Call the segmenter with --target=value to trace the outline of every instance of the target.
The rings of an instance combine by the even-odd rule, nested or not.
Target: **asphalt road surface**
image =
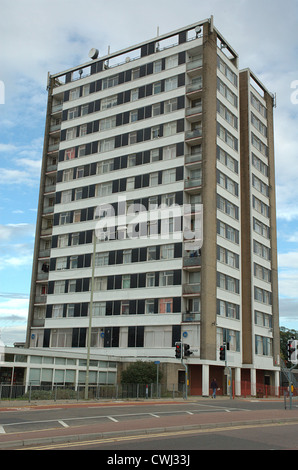
[[[208,449],[296,449],[298,440],[290,436],[297,436],[298,418],[298,403],[294,401],[292,410],[285,409],[283,400],[268,400],[190,399],[186,401],[135,402],[91,403],[87,402],[70,404],[60,403],[40,405],[0,407],[0,449],[35,449],[39,448],[56,449],[107,449],[126,450],[187,449],[191,450]]]

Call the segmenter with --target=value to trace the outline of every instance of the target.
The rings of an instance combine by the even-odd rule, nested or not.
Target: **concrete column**
[[[256,396],[256,369],[253,369],[252,367],[251,372],[251,394],[252,396]]]
[[[275,395],[278,396],[279,396],[279,392],[280,380],[280,373],[279,371],[275,371],[275,382],[274,380],[275,386]]]
[[[235,394],[236,396],[240,396],[241,394],[241,369],[240,367],[236,367],[235,370]]]
[[[209,365],[202,364],[202,395],[205,396],[209,396]]]

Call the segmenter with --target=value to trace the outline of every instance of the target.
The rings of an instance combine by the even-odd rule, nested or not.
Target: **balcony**
[[[199,322],[201,319],[201,314],[196,312],[193,312],[187,311],[182,313],[182,322]]]
[[[201,96],[202,88],[203,90],[202,80],[200,80],[192,83],[186,86],[186,94],[189,99],[193,100],[198,98]]]
[[[191,130],[185,132],[185,139],[187,144],[192,145],[199,145],[197,144],[201,143],[202,135],[202,130],[203,129],[200,128]]]
[[[189,154],[185,155],[185,164],[191,164],[199,162],[203,161],[202,160],[202,151],[191,154]]]
[[[185,112],[185,116],[188,121],[190,122],[194,122],[198,120],[198,115],[199,117],[202,113],[203,109],[202,104],[199,104],[199,105],[191,107],[192,108],[186,108]]]
[[[189,76],[192,76],[198,73],[198,69],[199,70],[202,68],[203,64],[203,58],[201,57],[199,58],[197,58],[191,61],[186,64],[186,70]]]
[[[184,256],[183,259],[183,267],[186,268],[194,268],[201,267],[201,256],[197,255],[196,256],[192,253],[188,256]]]
[[[201,293],[201,284],[199,283],[195,283],[197,284],[183,284],[182,288],[182,292],[183,296],[196,296]]]
[[[196,193],[199,188],[201,188],[202,184],[202,177],[197,177],[199,178],[194,178],[186,179],[184,182],[184,190],[188,192],[189,193]]]

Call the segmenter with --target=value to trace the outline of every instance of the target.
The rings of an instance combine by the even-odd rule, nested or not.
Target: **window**
[[[154,287],[155,285],[155,274],[154,272],[152,273],[147,273],[146,276],[146,287]]]
[[[68,191],[63,191],[61,197],[61,203],[67,203],[71,202],[72,198],[72,190],[66,190]]]
[[[158,184],[158,172],[154,172],[156,173],[152,173],[150,174],[149,183],[150,187],[157,186]]]
[[[157,103],[152,105],[152,116],[157,116],[161,114],[161,104],[159,103]]]
[[[130,326],[132,327],[128,327],[128,347],[143,347],[144,345],[144,327],[142,326],[134,327],[136,326]]]
[[[81,167],[77,167],[76,170],[76,179],[78,179],[84,177],[84,168],[82,165]]]
[[[123,250],[123,264],[131,263],[132,250],[130,249],[126,250]]]
[[[262,194],[268,197],[269,195],[269,186],[262,181],[253,174],[252,175],[252,183],[253,187],[257,190]]]
[[[170,99],[164,102],[164,113],[170,113],[176,111],[178,108],[178,103],[177,98],[172,98],[174,99]]]
[[[114,137],[109,139],[104,139],[101,141],[100,142],[100,152],[104,152],[109,151],[114,149],[115,141]]]
[[[153,85],[153,95],[160,93],[161,93],[161,81],[157,81],[159,82],[155,82]]]
[[[154,260],[158,259],[157,258],[156,255],[156,247],[154,246],[152,247],[148,246],[147,249],[147,261]]]
[[[95,258],[95,266],[101,266],[108,265],[109,263],[109,255],[106,251],[105,253],[96,253]]]
[[[172,169],[170,170],[164,170],[162,176],[163,184],[172,183],[176,181],[176,169]]]
[[[69,110],[68,111],[68,120],[70,120],[74,119],[78,117],[78,108],[76,107],[77,108],[73,108]]]
[[[173,259],[174,257],[174,244],[169,244],[167,245],[162,245],[161,248],[161,259]]]
[[[135,177],[129,177],[128,179],[127,177],[126,185],[126,189],[127,191],[132,190],[134,189],[135,183]]]
[[[100,130],[102,131],[111,129],[115,127],[116,127],[116,116],[112,116],[101,120],[100,123]]]
[[[236,304],[222,300],[218,299],[217,302],[217,314],[228,318],[238,319],[239,321],[240,317],[240,306]]]
[[[138,119],[138,111],[136,110],[134,110],[130,112],[130,122],[132,123],[137,121]]]
[[[154,73],[158,73],[162,71],[162,61],[161,59],[156,61],[153,64],[153,69]]]
[[[145,302],[145,314],[154,314],[154,299],[146,299]]]
[[[71,256],[70,259],[70,269],[77,269],[78,267],[78,255],[74,255],[76,256]]]
[[[64,280],[62,281],[55,281],[54,286],[54,294],[61,294],[65,293],[65,282]]]
[[[166,58],[165,61],[165,68],[167,69],[172,68],[178,66],[178,54],[176,54]]]
[[[80,96],[80,87],[77,87],[77,88],[70,90],[69,99],[71,101],[79,98]]]
[[[132,69],[132,80],[134,80],[140,77],[140,68],[138,67],[134,69]]]
[[[57,244],[58,248],[60,248],[67,247],[68,245],[68,234],[63,234],[65,235],[58,235],[58,239]]]
[[[157,149],[151,149],[150,154],[150,158],[151,162],[159,161],[159,148],[155,148]]]
[[[94,290],[97,292],[103,291],[107,290],[107,277],[105,276],[101,276],[103,277],[96,277],[94,280]]]
[[[83,195],[83,189],[82,187],[80,188],[76,188],[75,191],[75,200],[79,200],[82,199]]]
[[[71,238],[71,245],[74,246],[79,245],[79,232],[75,233],[72,233]]]
[[[66,130],[66,140],[71,140],[75,138],[76,138],[76,128],[71,128]]]
[[[68,317],[74,317],[75,304],[71,303],[73,304],[67,304],[67,308],[66,315]]]
[[[130,274],[126,274],[128,275],[123,275],[122,278],[122,289],[125,289],[130,288]]]
[[[80,137],[82,137],[86,135],[87,135],[87,124],[84,124],[80,126]]]
[[[121,307],[120,314],[123,315],[128,315],[130,313],[129,306],[129,301],[121,301]]]
[[[105,160],[97,163],[97,174],[103,174],[108,173],[114,170],[114,159],[108,159],[110,160]]]
[[[159,138],[160,132],[160,126],[155,126],[151,128],[151,138],[154,139]]]
[[[254,253],[263,258],[267,260],[270,260],[271,257],[270,248],[262,244],[255,240],[253,240],[253,245]]]
[[[173,285],[174,281],[174,275],[173,271],[164,271],[160,272],[160,286],[168,286]]]
[[[163,129],[163,134],[166,138],[166,136],[170,136],[176,134],[177,125],[175,120],[174,122],[172,122],[164,124]]]
[[[51,336],[50,347],[71,347],[72,345],[72,329],[68,328],[70,329],[59,329],[51,330]]]
[[[267,337],[263,337],[258,335],[255,335],[255,353],[259,355],[268,356],[272,356],[272,339]]]
[[[73,218],[73,222],[75,223],[79,223],[81,220],[81,210],[76,210],[75,212],[74,210]]]
[[[117,102],[118,100],[117,95],[114,95],[109,97],[101,99],[101,110],[105,110],[111,108],[115,106],[117,106]]]
[[[63,182],[67,182],[72,181],[73,177],[73,169],[68,169],[63,171]]]
[[[176,75],[175,77],[171,77],[165,80],[165,91],[170,91],[177,88],[178,86],[178,78]]]
[[[162,195],[162,205],[168,206],[169,207],[175,204],[175,193],[172,193],[168,194]]]
[[[60,225],[62,225],[70,223],[70,219],[71,215],[70,212],[64,212],[60,214]]]
[[[129,145],[131,145],[137,143],[137,132],[135,131],[131,132],[129,134]]]
[[[57,305],[53,305],[52,313],[52,317],[55,318],[62,318],[63,316],[63,304],[55,304]]]
[[[136,87],[136,89],[131,90],[131,101],[135,101],[138,100],[139,92],[139,91]]]
[[[136,154],[130,154],[132,155],[128,155],[128,167],[136,166]]]
[[[97,185],[97,191],[96,195],[99,196],[106,196],[112,194],[112,182],[108,182],[110,183],[104,183]]]
[[[75,158],[75,148],[69,148],[71,149],[66,149],[65,152],[65,158],[64,156],[65,161],[67,161]]]
[[[56,263],[56,270],[63,270],[67,268],[67,257],[59,257],[61,258],[57,258]]]
[[[90,92],[90,84],[85,84],[87,85],[83,85],[82,94],[82,96],[88,96]]]
[[[102,81],[102,89],[106,89],[118,85],[118,74],[113,76],[105,78]]]
[[[106,303],[104,302],[93,302],[92,315],[95,316],[105,316],[106,310]]]
[[[163,159],[166,160],[172,159],[176,158],[176,145],[171,145],[163,148]]]
[[[75,279],[73,280],[69,280],[68,287],[68,292],[71,293],[77,292],[76,291],[76,281]]]
[[[84,145],[82,145],[78,147],[78,157],[80,158],[84,156],[85,156],[86,150],[86,146]]]
[[[254,299],[259,302],[268,305],[272,305],[272,293],[270,292],[255,286],[254,289]]]
[[[171,298],[167,299],[159,299],[159,313],[172,313],[173,311],[173,299]]]

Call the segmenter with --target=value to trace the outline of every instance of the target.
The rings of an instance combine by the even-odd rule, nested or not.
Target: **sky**
[[[163,34],[214,16],[214,25],[239,55],[239,69],[249,67],[260,79],[269,91],[276,94],[277,107],[274,111],[278,240],[279,287],[280,305],[280,326],[298,331],[298,103],[298,36],[297,32],[298,4],[296,0],[207,0],[149,0],[83,0],[1,0],[0,17],[0,338],[6,345],[25,340],[31,280],[32,265],[47,98],[46,86],[48,73],[57,73],[90,60],[88,54],[91,48],[96,47],[101,55],[106,55],[110,45],[110,51],[114,52],[155,37],[159,26],[159,33]]]

